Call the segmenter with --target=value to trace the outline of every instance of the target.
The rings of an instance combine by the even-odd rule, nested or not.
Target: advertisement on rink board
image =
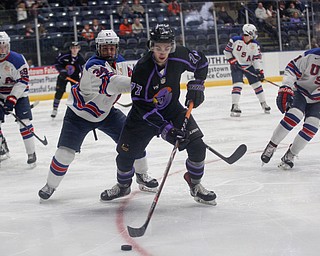
[[[46,66],[40,67],[30,68],[30,93],[29,95],[31,100],[38,100],[53,99],[58,73],[54,66]],[[224,55],[215,55],[213,56],[207,56],[209,65],[208,69],[208,73],[205,85],[208,86],[231,85],[231,75],[230,66]],[[263,53],[263,65],[265,73],[269,80],[276,82],[281,80],[280,74],[284,71],[286,64],[290,61],[292,57],[302,53],[304,51],[293,51],[291,52],[281,52]],[[188,81],[194,79],[193,74],[189,72],[182,73],[181,82],[181,87],[184,89]],[[137,61],[128,61],[129,65],[132,69]],[[70,89],[70,83],[68,83],[69,88],[66,89],[67,93]]]

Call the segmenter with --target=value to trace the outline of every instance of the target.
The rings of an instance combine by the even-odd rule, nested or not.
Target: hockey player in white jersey
[[[35,167],[36,163],[36,158],[34,138],[32,132],[34,128],[31,122],[32,116],[30,104],[28,96],[29,88],[29,67],[23,55],[10,50],[10,37],[3,30],[0,34],[0,108],[0,146],[5,138],[2,135],[1,124],[5,119],[5,115],[10,114],[14,109],[17,116],[22,122],[17,122],[20,126],[20,131],[25,147],[28,159],[27,162],[31,167]],[[23,122],[26,126],[22,125]]]
[[[233,117],[239,117],[241,114],[241,110],[239,104],[242,89],[244,84],[243,79],[243,75],[245,75],[254,91],[259,101],[264,112],[269,114],[271,109],[266,103],[265,94],[261,83],[264,79],[264,73],[262,67],[262,57],[259,44],[257,41],[257,30],[255,26],[251,24],[245,24],[243,27],[243,36],[235,36],[230,39],[224,51],[224,55],[230,64],[233,87],[232,90],[232,100],[231,115]],[[244,69],[250,71],[245,73]]]
[[[80,152],[81,145],[86,135],[94,129],[98,129],[111,137],[117,144],[126,117],[120,110],[115,108],[114,105],[122,93],[128,93],[131,89],[131,76],[132,72],[128,65],[118,53],[119,49],[119,38],[113,30],[102,30],[97,36],[95,40],[96,44],[96,55],[92,56],[86,63],[83,70],[83,74],[79,83],[72,86],[70,95],[67,101],[67,107],[58,144],[58,148],[52,159],[47,179],[47,183],[38,193],[41,199],[45,200],[49,199],[62,180],[75,156],[75,152]],[[136,180],[141,190],[149,190],[154,191],[158,185],[157,180],[150,177],[147,173],[147,166],[146,153],[144,152],[135,162]]]
[[[315,48],[305,52],[289,62],[286,67],[281,87],[278,92],[277,101],[277,105],[280,111],[285,114],[284,116],[274,131],[270,141],[261,156],[262,163],[268,163],[273,155],[278,145],[297,124],[302,120],[304,120],[303,126],[296,136],[293,142],[282,158],[278,167],[284,169],[291,169],[294,165],[294,159],[315,135],[318,131],[320,116],[320,48]]]

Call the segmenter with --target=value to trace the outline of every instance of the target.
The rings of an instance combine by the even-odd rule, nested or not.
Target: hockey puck
[[[121,245],[121,250],[125,251],[129,251],[132,250],[132,246],[130,245]]]

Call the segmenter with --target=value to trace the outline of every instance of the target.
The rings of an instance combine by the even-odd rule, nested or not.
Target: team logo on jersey
[[[75,67],[72,65],[66,65],[65,69],[67,70],[68,75],[72,75],[75,71]]]
[[[156,94],[155,95],[153,99],[153,103],[155,104],[157,109],[161,110],[168,106],[171,101],[172,97],[172,89],[169,87],[164,87]]]
[[[123,144],[122,143],[121,148],[124,152],[128,152],[129,150],[129,145],[127,144]]]
[[[160,81],[161,84],[164,84],[166,81],[166,77],[162,77]]]

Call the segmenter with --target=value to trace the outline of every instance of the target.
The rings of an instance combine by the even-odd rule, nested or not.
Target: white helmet
[[[0,33],[0,47],[2,47],[6,48],[6,52],[2,53],[0,53],[0,59],[3,59],[9,54],[10,50],[10,38],[6,32],[2,31]]]
[[[118,54],[119,42],[120,40],[116,33],[112,30],[101,30],[98,34],[95,40],[96,44],[96,46],[97,56],[102,57],[101,55],[100,48],[101,45],[116,45],[117,51],[116,50],[116,55],[112,57],[107,57],[106,59],[109,61],[114,60],[116,59]]]
[[[252,24],[245,24],[242,29],[243,30],[243,34],[245,35],[249,35],[252,40],[255,39],[257,39],[258,35],[257,36],[257,31],[256,27]]]

